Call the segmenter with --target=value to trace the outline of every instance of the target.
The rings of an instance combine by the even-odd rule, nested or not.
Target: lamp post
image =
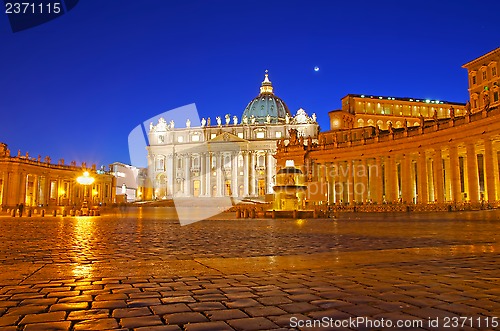
[[[85,171],[82,176],[77,177],[77,179],[76,179],[79,184],[84,186],[84,201],[86,201],[87,195],[86,193],[87,189],[88,186],[94,183],[95,179],[95,178],[90,176],[88,171]]]

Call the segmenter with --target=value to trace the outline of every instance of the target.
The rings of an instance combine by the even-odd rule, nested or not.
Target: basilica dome
[[[284,122],[287,115],[291,117],[290,111],[284,101],[278,97],[273,92],[273,87],[266,70],[265,78],[260,88],[260,94],[247,105],[243,114],[243,119],[247,119],[249,123],[254,117],[256,123],[277,123]]]

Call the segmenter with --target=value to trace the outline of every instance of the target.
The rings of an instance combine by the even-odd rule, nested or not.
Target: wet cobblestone
[[[0,330],[243,330],[289,329],[291,317],[302,320],[326,317],[338,320],[360,316],[376,319],[401,319],[426,321],[430,318],[462,317],[481,318],[500,317],[499,245],[496,238],[500,230],[500,212],[488,212],[385,216],[367,215],[344,215],[336,220],[211,220],[184,227],[151,212],[115,219],[112,215],[90,218],[32,218],[14,219],[0,216],[0,260],[2,264],[0,279]],[[419,330],[443,330],[424,324]],[[465,329],[493,329],[474,325]]]

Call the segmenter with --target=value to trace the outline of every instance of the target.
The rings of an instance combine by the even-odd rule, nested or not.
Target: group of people
[[[17,205],[16,208],[17,209],[19,213],[19,217],[23,217],[22,216],[24,209],[24,205],[25,204],[21,203]]]

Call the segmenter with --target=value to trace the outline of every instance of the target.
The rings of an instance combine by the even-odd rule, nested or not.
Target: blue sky
[[[32,155],[50,155],[54,161],[60,158],[106,165],[114,161],[129,162],[127,139],[129,132],[141,122],[162,112],[195,102],[201,117],[229,114],[240,117],[247,103],[258,94],[264,71],[268,69],[277,95],[285,101],[293,113],[301,107],[310,113],[315,112],[323,130],[328,129],[327,112],[340,108],[340,98],[349,93],[425,98],[462,102],[468,99],[466,70],[461,68],[463,64],[500,46],[499,1],[345,1],[240,1],[82,0],[74,9],[57,19],[29,30],[12,33],[6,14],[0,13],[0,141],[7,143],[14,154],[19,149]],[[319,72],[312,70],[316,65],[321,68]]]

